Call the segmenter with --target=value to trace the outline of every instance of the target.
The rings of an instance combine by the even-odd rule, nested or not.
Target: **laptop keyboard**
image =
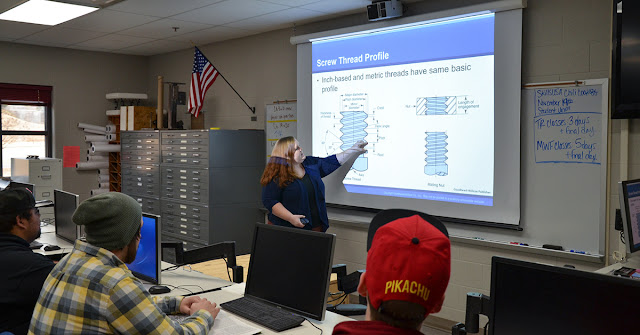
[[[277,332],[283,331],[300,325],[305,319],[301,317],[276,307],[243,297],[235,300],[220,304],[221,308],[259,324]]]

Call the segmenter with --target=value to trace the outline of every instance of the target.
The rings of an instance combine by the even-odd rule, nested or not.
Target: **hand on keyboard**
[[[209,301],[205,298],[193,297],[200,299],[199,301],[191,303],[190,314],[191,315],[198,311],[203,309],[209,311],[212,315],[214,319],[215,319],[221,309],[216,304]],[[181,311],[182,309],[182,302],[181,304]],[[183,301],[184,303],[184,298]]]

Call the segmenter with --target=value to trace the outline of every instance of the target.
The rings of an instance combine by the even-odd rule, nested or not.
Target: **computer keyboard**
[[[264,303],[259,302],[249,298],[244,297],[220,304],[221,308],[259,324],[277,332],[283,331],[300,325],[305,320],[303,317],[292,314],[292,313]]]

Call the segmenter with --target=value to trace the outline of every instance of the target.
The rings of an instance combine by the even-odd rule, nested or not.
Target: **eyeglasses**
[[[293,150],[295,151],[302,150],[302,148],[298,146]]]

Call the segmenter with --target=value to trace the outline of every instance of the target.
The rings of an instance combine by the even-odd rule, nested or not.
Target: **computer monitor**
[[[245,297],[252,297],[281,307],[299,315],[322,321],[324,317],[335,243],[335,235],[298,229],[275,226],[264,224],[256,224],[253,241],[245,292]]]
[[[79,226],[72,221],[72,217],[79,203],[79,196],[71,193],[55,189],[54,192],[54,207],[55,229],[56,236],[65,240],[71,243],[75,243],[75,241],[78,237]]]
[[[492,262],[489,326],[489,335],[511,335],[570,334],[592,335],[611,334],[625,334],[637,329],[638,305],[640,298],[640,280],[625,278],[568,268],[528,262],[498,257],[493,257]]]
[[[34,188],[35,188],[34,184],[28,183],[19,182],[11,180],[8,186],[8,188],[27,188],[34,196],[35,198]],[[36,200],[38,200],[37,197]]]
[[[137,277],[143,280],[156,284],[160,284],[161,262],[161,257],[160,216],[151,214],[143,213],[142,216],[143,224],[141,228],[141,237],[135,260],[130,264],[126,264],[130,271]]]
[[[620,203],[626,247],[627,251],[631,253],[640,250],[640,179],[619,182],[620,184]]]

